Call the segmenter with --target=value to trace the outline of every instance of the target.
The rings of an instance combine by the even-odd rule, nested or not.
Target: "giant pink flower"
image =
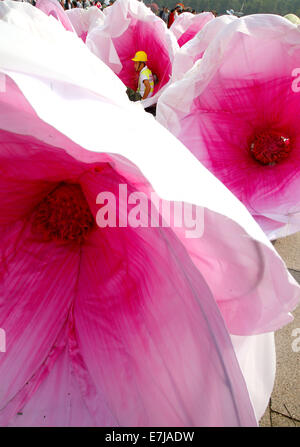
[[[228,25],[215,38],[200,61],[179,81],[168,88],[160,99],[156,117],[187,146],[199,160],[215,174],[246,206],[262,227],[271,238],[297,231],[300,227],[300,204],[297,192],[299,187],[300,175],[298,164],[300,153],[299,115],[300,95],[297,91],[297,69],[300,65],[299,34],[298,28],[280,16],[268,15],[254,15],[239,19]]]
[[[256,425],[249,394],[258,420],[267,403],[275,373],[272,334],[267,334],[289,321],[289,312],[299,300],[299,288],[288,274],[283,263],[250,215],[236,198],[185,150],[184,146],[137,106],[128,101],[121,82],[111,71],[88,51],[81,41],[35,8],[4,0],[0,5],[0,160],[0,242],[1,262],[0,285],[0,327],[7,331],[7,351],[0,354],[0,425],[153,425]],[[164,199],[196,203],[203,210],[205,226],[202,237],[186,240],[182,234],[182,228],[99,228],[95,221],[98,209],[96,199],[101,191],[116,193],[120,183],[125,183],[130,191],[142,191],[149,197],[154,187]],[[255,370],[248,366],[249,352],[253,363],[262,358]],[[31,51],[20,54],[20,41]],[[147,138],[141,151],[140,141],[147,130]],[[228,336],[228,331],[240,335],[239,340]],[[12,43],[8,50],[4,36]],[[65,43],[70,57],[65,59]],[[137,139],[131,140],[133,127]]]
[[[60,4],[57,0],[37,0],[36,3],[36,7],[45,13],[46,15],[54,17],[55,19],[59,21],[66,30],[74,32],[74,29],[71,22],[70,21],[64,10]]]
[[[36,7],[45,13],[46,15],[51,16],[58,20],[66,30],[75,32],[85,43],[88,32],[95,26],[100,26],[103,24],[105,16],[101,10],[95,6],[87,9],[79,8],[74,8],[64,11],[64,10],[57,0],[37,0]]]
[[[147,107],[157,102],[158,97],[169,82],[172,72],[172,63],[175,53],[178,49],[178,45],[174,36],[161,19],[153,14],[151,10],[142,3],[136,0],[117,0],[108,10],[105,21],[103,26],[95,27],[88,33],[86,44],[92,52],[102,60],[116,73],[126,86],[137,90],[138,75],[135,71],[132,59],[137,51],[141,50],[146,52],[148,56],[148,60],[147,65],[158,78],[158,82],[155,86],[153,96],[143,101],[143,105]]]
[[[95,26],[100,26],[104,23],[105,15],[96,5],[87,9],[79,8],[75,8],[64,11],[70,21],[76,32],[79,37],[85,42],[88,34]]]
[[[206,50],[212,43],[217,34],[223,30],[228,24],[237,19],[237,16],[228,15],[224,15],[209,21],[193,38],[185,43],[175,55],[172,67],[172,80],[173,82],[183,77],[186,72],[190,70],[197,61],[202,58]]]
[[[187,12],[181,14],[177,16],[170,29],[176,37],[179,45],[181,47],[190,40],[209,22],[216,17],[210,12],[205,12],[195,15],[191,13]]]

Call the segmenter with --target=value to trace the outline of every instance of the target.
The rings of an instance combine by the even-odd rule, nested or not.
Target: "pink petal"
[[[226,330],[220,327],[219,314],[203,279],[189,258],[184,248],[169,229],[132,229],[128,228],[110,228],[94,233],[83,251],[78,294],[74,309],[77,342],[85,363],[100,393],[105,394],[106,402],[120,425],[136,426],[237,425],[252,424],[249,408],[240,406],[244,395],[234,368],[235,362],[234,357],[226,358]],[[84,177],[83,189],[93,195],[93,189],[97,188],[95,179],[91,175]],[[118,190],[118,181],[114,184],[109,176],[110,191]],[[200,365],[206,362],[205,374],[200,372]],[[214,409],[213,414],[206,410],[213,403]],[[210,361],[205,360],[209,352]],[[105,185],[105,172],[102,178]]]
[[[79,386],[74,374],[74,370],[70,358],[67,344],[58,357],[49,374],[42,382],[37,390],[31,397],[29,401],[22,407],[18,413],[10,423],[9,426],[26,427],[45,426],[50,427],[61,426],[82,426],[87,427],[96,425],[96,421],[88,410],[85,401],[81,395]],[[53,396],[55,396],[55,403],[53,397]]]
[[[181,48],[186,42],[187,42],[193,38],[197,33],[201,31],[204,26],[209,22],[215,18],[215,17],[212,13],[208,12],[207,13],[203,12],[205,13],[193,15],[188,26],[186,28],[180,37],[179,36],[178,43]],[[172,26],[171,29],[172,31]]]
[[[218,33],[230,23],[238,18],[234,16],[224,15],[215,18],[207,23],[204,28],[190,40],[183,45],[180,50],[175,55],[173,65],[172,79],[175,81],[183,77],[186,72],[193,67],[194,63],[203,57],[205,51],[214,40]],[[177,18],[179,19],[183,14],[182,14]]]
[[[70,9],[65,11],[65,13],[70,21],[75,31],[80,38],[85,42],[88,34],[91,29],[96,26],[102,26],[105,17],[103,13],[98,7],[94,6],[87,9],[77,8]]]
[[[170,29],[175,36],[177,41],[180,37],[187,29],[190,25],[194,17],[193,13],[185,12],[178,15],[176,16],[174,21],[171,26]]]
[[[63,423],[63,419],[56,419],[48,405],[56,361],[62,356],[68,339],[70,357],[80,392],[95,424],[104,425],[227,425],[255,425],[255,420],[246,389],[233,352],[228,334],[218,309],[204,280],[171,230],[150,229],[143,232],[126,228],[95,231],[84,245],[76,249],[65,244],[40,242],[31,231],[31,215],[26,219],[1,229],[7,243],[2,245],[2,279],[3,297],[0,305],[2,309],[0,323],[11,342],[6,346],[10,354],[2,357],[0,372],[5,391],[0,398],[2,410],[1,421],[3,425],[19,423],[12,419],[17,412],[27,414],[27,404],[35,392],[46,393],[45,407],[39,409],[38,415],[29,408],[28,420],[35,424]],[[100,188],[113,191],[119,187],[120,177],[109,168],[108,175],[103,170],[99,176],[90,170],[83,174],[80,181],[88,199],[95,198]],[[44,155],[46,160],[61,154],[60,150],[46,146],[45,142],[37,160]],[[29,138],[11,135],[10,153],[12,157],[20,140]],[[212,363],[202,373],[198,370],[209,354]],[[128,383],[125,389],[119,378],[122,365]],[[207,413],[207,405],[211,406],[218,396],[219,402],[213,413]],[[59,386],[68,388],[70,378],[68,373]],[[26,147],[23,142],[18,152],[26,160]],[[73,413],[72,424],[78,422],[79,412],[79,408]],[[93,340],[88,341],[91,350],[86,350],[86,338],[90,333]],[[96,366],[101,372],[96,375],[95,364],[98,354],[101,360]],[[33,142],[27,142],[28,155],[33,148]],[[64,408],[68,401],[65,395],[60,405]],[[132,366],[127,371],[127,362],[129,354]],[[174,348],[170,351],[170,338],[174,339]],[[202,409],[198,408],[200,395],[203,403]],[[142,396],[137,389],[146,389]],[[81,403],[75,392],[75,402]],[[38,391],[45,379],[45,387]],[[182,265],[187,266],[186,271],[182,272]],[[177,277],[176,288],[172,280]],[[38,395],[34,401],[40,403]],[[122,385],[119,390],[116,381]],[[182,362],[188,366],[181,368]],[[170,321],[167,325],[166,315]]]
[[[67,31],[75,32],[74,31],[74,29],[67,15],[62,7],[57,0],[37,0],[36,3],[36,7],[44,12],[47,16],[52,16],[60,22]]]
[[[76,288],[79,259],[79,251],[69,250],[64,246],[59,247],[50,243],[46,244],[35,240],[32,234],[29,221],[21,220],[12,225],[2,226],[1,231],[2,236],[1,255],[2,262],[1,281],[0,325],[6,331],[7,350],[0,360],[1,391],[0,396],[0,417],[1,425],[6,425],[14,414],[21,410],[24,405],[47,375],[53,362],[60,353],[61,348],[67,341],[66,336],[63,341],[57,342],[66,323]]]

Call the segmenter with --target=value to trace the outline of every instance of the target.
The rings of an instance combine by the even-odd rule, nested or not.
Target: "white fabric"
[[[205,51],[213,42],[215,38],[226,26],[238,18],[234,16],[223,15],[212,20],[205,25],[203,29],[196,34],[194,38],[185,43],[175,55],[172,68],[172,81],[174,82],[182,78],[185,74],[188,71],[192,68],[198,55]],[[179,18],[181,18],[182,14]]]
[[[274,333],[268,333],[246,337],[231,335],[231,339],[235,350],[236,355],[245,379],[257,420],[259,421],[266,411],[273,388],[275,379],[276,361],[275,343],[274,338]]]

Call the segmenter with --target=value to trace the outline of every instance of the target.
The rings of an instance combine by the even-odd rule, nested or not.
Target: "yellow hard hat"
[[[139,62],[147,62],[147,54],[143,51],[137,51],[133,59],[132,60],[132,61]]]

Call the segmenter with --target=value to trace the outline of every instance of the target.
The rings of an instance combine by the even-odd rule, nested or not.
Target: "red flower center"
[[[82,243],[94,226],[95,222],[86,199],[79,185],[74,184],[60,183],[57,188],[46,196],[36,209],[33,217],[32,232],[42,235],[44,241],[49,241],[54,240],[78,243]]]
[[[288,157],[291,151],[291,145],[289,137],[279,132],[275,131],[263,131],[256,134],[252,139],[250,145],[250,152],[253,158],[261,164],[266,165],[275,165]]]

